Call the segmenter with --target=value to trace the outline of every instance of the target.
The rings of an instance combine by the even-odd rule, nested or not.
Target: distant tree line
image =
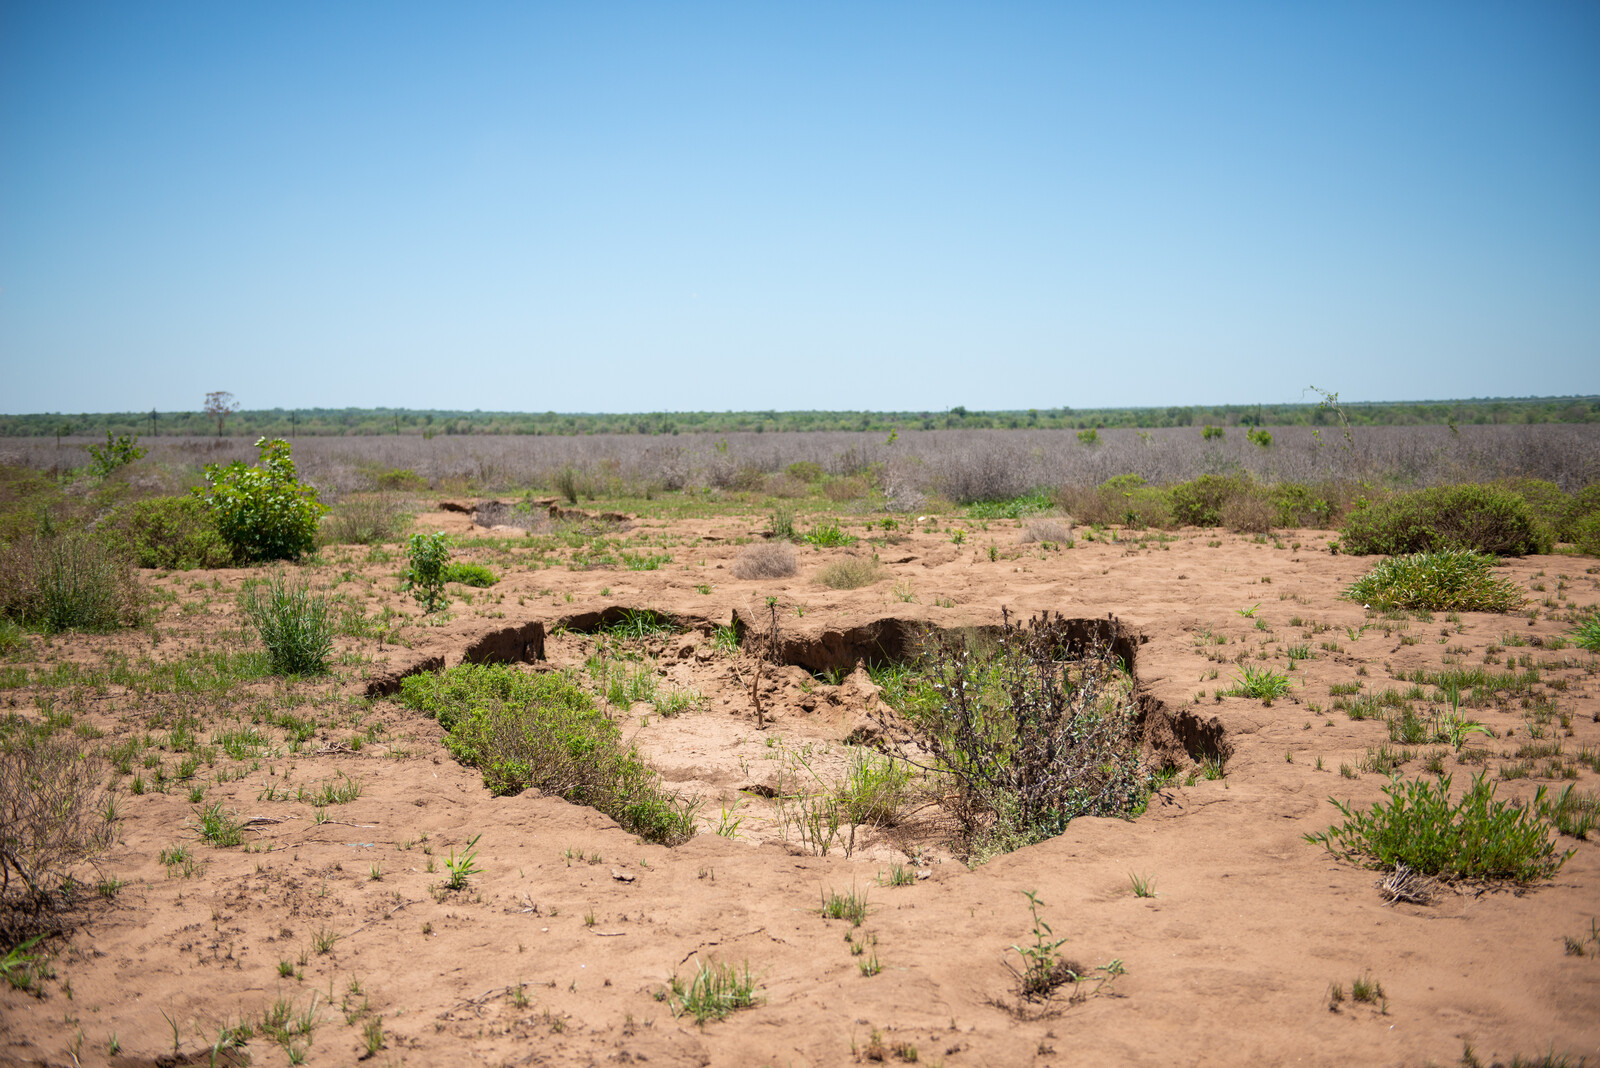
[[[145,436],[216,436],[253,438],[258,436],[505,435],[677,434],[747,432],[882,431],[905,429],[1033,429],[1154,428],[1196,426],[1331,426],[1339,424],[1339,413],[1320,403],[1077,409],[1067,407],[993,411],[970,410],[960,406],[944,411],[785,411],[671,412],[630,414],[424,410],[382,408],[229,410],[220,420],[215,405],[208,411],[0,415],[0,437],[99,436],[107,432]],[[1600,422],[1600,396],[1342,403],[1342,415],[1353,426],[1527,424]]]

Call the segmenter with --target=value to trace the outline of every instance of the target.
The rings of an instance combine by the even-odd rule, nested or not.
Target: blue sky
[[[1296,401],[1310,382],[1353,400],[1600,393],[1600,6],[1592,3],[533,4],[0,2],[0,411],[197,410],[207,390],[230,389],[247,408],[351,405],[577,411],[996,408]]]

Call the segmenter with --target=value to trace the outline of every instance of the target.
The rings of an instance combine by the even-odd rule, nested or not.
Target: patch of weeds
[[[1241,677],[1234,677],[1235,687],[1229,691],[1230,695],[1249,697],[1259,699],[1269,706],[1274,699],[1288,695],[1294,683],[1285,675],[1265,667],[1259,668],[1247,663],[1240,665]]]
[[[816,581],[828,588],[838,590],[857,589],[871,584],[883,578],[885,573],[876,556],[871,558],[851,557],[833,562],[817,572]]]
[[[1457,803],[1450,800],[1451,777],[1404,781],[1396,777],[1384,790],[1388,800],[1358,813],[1347,803],[1329,799],[1346,818],[1344,823],[1321,833],[1305,835],[1307,841],[1352,859],[1361,857],[1383,869],[1402,863],[1418,872],[1435,877],[1508,879],[1523,883],[1554,876],[1573,852],[1557,853],[1549,820],[1538,813],[1545,795],[1542,787],[1532,807],[1494,799],[1494,786],[1480,773]]]
[[[316,675],[325,673],[332,648],[333,623],[327,597],[310,593],[309,580],[291,581],[282,570],[273,572],[264,582],[248,583],[240,597],[241,610],[266,647],[272,673],[282,675]]]
[[[476,588],[488,588],[499,582],[499,577],[487,566],[470,562],[452,561],[445,568],[443,577],[445,582],[452,582]]]
[[[855,536],[845,533],[835,521],[816,525],[804,535],[802,540],[818,548],[841,547],[853,544],[858,540]]]

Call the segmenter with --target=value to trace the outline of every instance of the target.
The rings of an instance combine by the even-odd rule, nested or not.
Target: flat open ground
[[[1600,1054],[1600,941],[1573,955],[1600,917],[1600,847],[1563,837],[1574,854],[1553,879],[1528,888],[1457,885],[1427,905],[1385,904],[1375,874],[1304,840],[1338,817],[1329,795],[1365,806],[1383,797],[1382,747],[1410,749],[1407,776],[1436,756],[1457,786],[1485,768],[1503,797],[1531,798],[1539,785],[1595,792],[1600,703],[1594,656],[1559,642],[1569,625],[1549,617],[1600,602],[1592,557],[1529,557],[1503,566],[1540,613],[1387,618],[1339,596],[1373,561],[1329,553],[1330,532],[1299,531],[1258,539],[1211,530],[1087,537],[1060,551],[1019,543],[1020,523],[993,520],[954,545],[947,517],[839,549],[799,548],[800,573],[777,581],[738,581],[730,567],[766,522],[749,515],[637,520],[616,542],[632,553],[670,555],[657,570],[573,569],[571,554],[537,551],[458,512],[426,512],[416,524],[466,538],[458,558],[488,562],[504,576],[491,590],[453,590],[448,621],[425,626],[397,582],[400,554],[330,546],[302,570],[351,609],[330,680],[249,679],[235,595],[251,570],[141,575],[166,605],[154,626],[115,635],[37,639],[5,664],[6,711],[78,731],[88,748],[124,745],[144,792],[121,774],[121,838],[101,867],[121,888],[81,909],[35,993],[0,989],[0,1061],[58,1065],[207,1063],[223,1029],[249,1022],[255,1037],[221,1063],[355,1063],[369,1022],[381,1018],[380,1064],[834,1065],[871,1058],[951,1065],[1185,1064],[1454,1065],[1468,1043],[1485,1064],[1547,1053]],[[947,825],[930,802],[816,856],[765,794],[793,789],[805,764],[824,780],[848,766],[846,738],[871,736],[878,691],[854,662],[909,626],[996,625],[1004,609],[1110,621],[1128,643],[1153,749],[1182,768],[1136,820],[1079,818],[1059,837],[970,868],[950,852]],[[596,812],[547,796],[495,797],[445,750],[439,725],[382,695],[408,669],[493,656],[580,667],[596,644],[592,626],[626,608],[672,613],[687,630],[640,643],[662,687],[698,691],[697,706],[664,719],[645,704],[616,713],[671,787],[702,795],[701,833],[675,849],[646,844]],[[1382,719],[1351,719],[1334,701],[1410,688],[1413,672],[1486,665],[1524,679],[1467,711],[1493,731],[1465,745],[1396,746]],[[1080,1003],[1021,1004],[1001,956],[1031,939],[1027,891],[1035,891],[1064,953],[1087,968],[1120,959],[1126,974]],[[750,966],[761,1002],[700,1027],[658,999],[668,979],[712,960]],[[790,664],[764,675],[760,724],[751,705],[749,657],[714,643],[714,626],[764,620],[775,597]],[[1287,671],[1289,646],[1308,645],[1289,696],[1273,702],[1219,695],[1245,660]],[[826,563],[875,551],[886,568],[881,581],[842,593],[816,583]],[[215,803],[248,823],[243,846],[215,849],[197,834],[197,811]],[[859,927],[818,914],[823,894],[864,891],[870,911]],[[476,839],[478,868],[463,890],[444,890],[444,862]],[[1369,977],[1382,985],[1382,1002],[1329,1004],[1329,988]],[[309,1026],[281,1045],[261,1032],[278,1003]],[[1154,896],[1136,896],[1131,875],[1153,881]],[[896,867],[916,873],[909,885],[887,886]]]

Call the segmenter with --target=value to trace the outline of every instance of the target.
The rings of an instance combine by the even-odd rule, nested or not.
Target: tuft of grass
[[[224,812],[220,801],[209,806],[195,809],[195,822],[202,838],[219,848],[241,845],[244,825],[234,816]]]
[[[1140,898],[1151,898],[1156,896],[1154,876],[1148,875],[1142,876],[1131,872],[1129,876],[1134,895]]]
[[[848,920],[853,926],[859,926],[865,919],[868,913],[868,898],[865,890],[859,891],[854,886],[846,893],[823,891],[822,897],[821,915],[826,919]]]
[[[803,536],[803,540],[812,545],[821,548],[847,546],[855,543],[857,538],[844,532],[836,522],[830,522],[817,525]]]
[[[328,598],[310,593],[309,580],[290,581],[282,570],[273,572],[266,581],[248,584],[240,597],[240,607],[266,647],[272,673],[283,675],[315,675],[325,673],[332,646],[333,625]]]
[[[1472,611],[1510,612],[1522,608],[1526,602],[1512,581],[1494,576],[1492,569],[1497,560],[1493,557],[1464,549],[1396,556],[1380,563],[1343,593],[1346,598],[1381,610]]]
[[[1552,822],[1539,811],[1545,800],[1543,787],[1531,807],[1494,799],[1494,787],[1480,772],[1457,803],[1450,800],[1451,777],[1405,781],[1396,777],[1384,790],[1389,800],[1358,814],[1349,804],[1330,799],[1347,820],[1325,832],[1305,835],[1307,841],[1351,858],[1364,857],[1383,869],[1402,864],[1418,872],[1436,877],[1508,879],[1523,883],[1554,876],[1573,852],[1556,853]]]
[[[827,588],[838,590],[857,589],[871,584],[883,578],[885,573],[875,556],[871,558],[851,557],[833,562],[817,572],[816,580]]]
[[[1275,699],[1287,695],[1293,686],[1291,680],[1285,675],[1268,668],[1259,668],[1247,663],[1241,665],[1241,677],[1235,677],[1236,686],[1229,691],[1230,695],[1242,696],[1260,699],[1269,704]]]
[[[753,1007],[761,1000],[756,980],[746,961],[742,972],[735,966],[715,961],[708,964],[697,962],[697,971],[686,980],[676,975],[669,979],[667,989],[658,996],[667,1002],[675,1016],[692,1015],[698,1025],[702,1025],[708,1020],[721,1020],[737,1010]]]
[[[1591,614],[1577,624],[1569,635],[1573,644],[1592,653],[1600,653],[1600,614]]]

